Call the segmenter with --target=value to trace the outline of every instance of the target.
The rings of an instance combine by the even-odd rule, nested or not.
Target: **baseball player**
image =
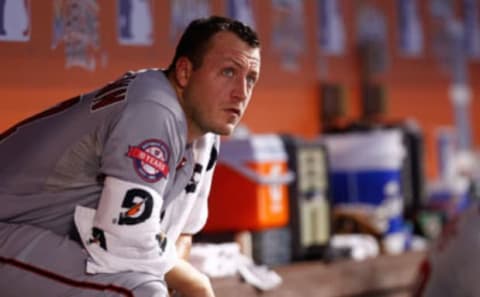
[[[117,80],[95,91],[70,99],[11,128],[0,135],[0,296],[136,296],[168,296],[168,289],[177,291],[184,296],[215,296],[208,278],[183,259],[191,242],[190,235],[201,229],[207,217],[207,199],[218,150],[218,135],[229,135],[241,118],[249,102],[260,72],[260,46],[256,33],[241,23],[221,16],[193,21],[181,37],[172,62],[167,70],[151,69],[127,73]]]

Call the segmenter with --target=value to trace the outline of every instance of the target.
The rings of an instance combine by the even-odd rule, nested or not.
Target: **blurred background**
[[[480,94],[480,0],[175,0],[0,0],[0,130],[4,131],[19,121],[64,100],[103,85],[129,70],[167,67],[181,32],[192,19],[215,14],[238,18],[258,31],[262,44],[262,63],[261,76],[248,111],[235,136],[223,141],[219,164],[212,190],[210,217],[204,232],[198,237],[198,241],[219,242],[233,240],[243,242],[242,251],[252,256],[256,262],[272,266],[310,259],[364,258],[371,254],[398,254],[414,249],[425,250],[429,242],[437,237],[444,224],[468,207],[479,196]],[[376,248],[363,250],[351,238],[335,237],[339,234],[365,234],[374,238]],[[249,236],[240,238],[246,230]]]
[[[234,16],[250,24],[259,32],[263,47],[262,75],[244,123],[253,133],[285,132],[314,138],[330,124],[328,114],[346,122],[360,120],[366,116],[365,103],[368,89],[377,96],[376,112],[391,121],[413,119],[421,127],[425,140],[426,173],[429,178],[437,177],[439,170],[436,145],[439,131],[442,127],[456,127],[455,111],[451,96],[452,85],[458,81],[469,89],[470,97],[465,115],[471,128],[477,126],[480,119],[474,112],[480,110],[478,97],[480,76],[479,3],[474,0],[380,0],[230,1],[225,0],[197,1],[122,1],[0,0],[0,56],[2,68],[0,84],[2,94],[0,128],[5,129],[19,120],[63,100],[113,80],[129,69],[163,67],[169,63],[179,34],[192,18],[213,14]],[[472,147],[480,141],[480,129],[469,128],[467,145]],[[454,40],[460,37],[461,48],[455,48]]]

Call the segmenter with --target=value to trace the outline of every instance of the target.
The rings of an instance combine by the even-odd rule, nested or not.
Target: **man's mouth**
[[[232,114],[238,117],[242,116],[241,115],[241,110],[238,108],[228,108],[226,109],[227,113]]]

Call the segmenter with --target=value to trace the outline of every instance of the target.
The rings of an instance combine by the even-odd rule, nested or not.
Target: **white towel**
[[[160,229],[160,211],[162,204],[162,197],[153,190],[142,185],[124,181],[111,177],[107,177],[104,190],[97,210],[79,206],[75,210],[74,220],[83,243],[90,256],[87,265],[87,273],[113,273],[127,271],[139,271],[156,275],[163,275],[175,265],[176,257],[175,244],[163,235]],[[94,229],[100,230],[94,237]]]

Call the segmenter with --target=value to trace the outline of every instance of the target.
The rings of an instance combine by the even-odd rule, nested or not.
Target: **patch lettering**
[[[168,175],[169,171],[168,163],[169,157],[169,148],[164,142],[154,139],[149,139],[136,146],[129,146],[127,154],[133,161],[134,168],[139,176],[144,180],[150,183],[156,182]]]

